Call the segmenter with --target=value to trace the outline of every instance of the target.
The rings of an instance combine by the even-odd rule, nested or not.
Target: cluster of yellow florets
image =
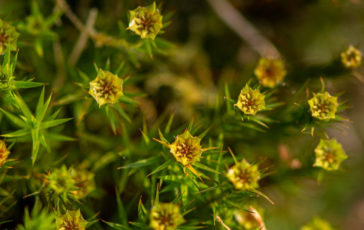
[[[162,20],[163,18],[158,9],[155,2],[149,6],[145,7],[141,7],[141,6],[135,9],[130,11],[130,20],[128,29],[133,31],[137,34],[143,39],[149,38],[154,39],[158,34],[162,28],[163,26]]]
[[[7,148],[6,143],[2,140],[0,140],[0,167],[5,164],[5,163],[7,160],[10,153],[10,152]]]
[[[244,159],[242,161],[238,162],[227,171],[226,175],[228,179],[229,179],[236,189],[241,190],[251,190],[259,187],[258,182],[260,178],[260,173],[258,167],[258,165],[253,165],[248,162]]]
[[[201,142],[201,138],[192,136],[188,130],[187,130],[182,134],[177,136],[172,144],[169,145],[170,151],[173,155],[177,161],[184,165],[189,165],[197,161],[197,162],[200,161],[201,156],[203,152],[202,147],[200,143]]]
[[[259,111],[263,110],[266,108],[265,103],[265,95],[261,93],[258,89],[253,89],[247,84],[241,91],[236,104],[234,105],[237,107],[245,114],[250,115],[254,115]]]
[[[16,50],[17,46],[17,39],[19,35],[17,31],[16,32],[15,27],[12,26],[4,21],[0,19],[0,55],[4,54],[7,48],[8,48],[12,51]]]
[[[90,88],[89,93],[97,102],[100,107],[105,104],[112,104],[116,103],[123,94],[123,80],[118,77],[117,75],[113,74],[110,72],[99,69],[97,76],[94,80],[90,82]]]
[[[277,59],[261,58],[259,61],[258,65],[255,69],[254,72],[256,76],[260,82],[263,86],[271,88],[275,87],[278,83],[282,82],[286,74],[286,70],[284,66],[283,62],[281,59]]]
[[[341,60],[343,64],[346,68],[356,68],[360,66],[362,61],[362,53],[354,47],[355,46],[350,45],[347,50],[341,53]]]
[[[85,230],[87,225],[87,221],[83,218],[81,213],[80,210],[74,211],[69,211],[67,210],[65,214],[56,217],[57,230]]]
[[[150,214],[150,227],[155,230],[175,230],[179,227],[178,226],[185,222],[185,221],[182,215],[181,215],[179,206],[175,204],[171,203],[158,203],[157,205],[153,206],[153,207]]]
[[[334,119],[337,109],[338,105],[337,98],[338,97],[332,96],[327,92],[323,92],[325,93],[320,93],[314,94],[314,96],[309,100],[308,101],[313,118],[314,117],[321,120],[327,120]]]
[[[338,169],[342,161],[344,161],[347,157],[347,156],[340,143],[339,143],[334,139],[327,140],[321,139],[319,145],[316,147],[315,152],[316,159],[314,165],[316,167],[320,167],[324,169],[329,171]]]

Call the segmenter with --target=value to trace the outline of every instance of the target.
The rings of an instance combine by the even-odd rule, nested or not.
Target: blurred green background
[[[351,43],[364,52],[364,2],[360,0],[231,0],[230,3],[258,30],[277,47],[286,63],[288,74],[281,97],[289,97],[289,92],[300,86],[308,79],[320,89],[319,76],[326,78],[326,86],[331,92],[342,93],[341,97],[350,107],[343,115],[352,121],[328,130],[329,135],[341,142],[349,156],[341,171],[325,175],[324,180],[319,183],[314,179],[308,179],[302,175],[293,176],[281,174],[273,175],[262,189],[275,202],[275,206],[263,201],[265,222],[268,230],[290,230],[297,229],[315,216],[320,216],[328,220],[338,229],[353,230],[364,230],[364,82],[355,77],[336,68],[337,60],[341,52]],[[187,122],[198,113],[201,106],[212,106],[219,88],[226,82],[232,83],[236,95],[245,82],[253,77],[253,70],[261,56],[224,23],[206,0],[159,0],[163,14],[170,14],[170,23],[164,30],[163,38],[177,45],[167,56],[157,55],[154,59],[142,58],[140,66],[130,66],[131,76],[147,75],[142,81],[137,81],[136,85],[148,93],[148,98],[143,101],[142,111],[150,124],[165,111],[177,112],[180,123]],[[118,21],[127,24],[128,20],[127,11],[138,6],[149,4],[153,1],[123,0],[69,0],[68,3],[81,20],[85,21],[91,8],[96,8],[98,12],[95,29],[113,35],[119,35]],[[59,98],[78,89],[67,84],[65,88],[54,80],[65,73],[54,64],[51,56],[40,59],[25,41],[19,52],[21,74],[33,77],[38,81],[47,82],[56,92],[54,97]],[[93,62],[100,63],[110,56],[112,66],[128,58],[125,51],[116,52],[110,48],[98,48],[90,41],[76,65],[77,68],[94,77]],[[0,0],[0,18],[16,24],[22,22],[30,11],[30,0]],[[262,151],[266,154],[277,154],[282,146],[294,154],[298,154],[297,145],[300,146],[296,138],[285,138],[279,143],[270,143],[266,141],[269,137],[262,140],[246,141],[239,147],[243,152],[255,145],[264,146],[254,152]],[[66,18],[62,17],[62,22],[53,27],[61,42],[64,56],[70,55],[78,32]],[[91,154],[85,148],[86,143],[72,144],[60,147],[58,152],[78,152],[79,156],[72,156],[70,162],[75,163],[85,157],[97,158]],[[108,218],[114,209],[113,200],[94,199],[94,206],[100,209],[100,218]],[[102,133],[104,124],[99,120],[99,116],[96,112],[86,120],[86,128],[96,133]],[[113,183],[107,174],[100,173],[96,179],[106,194],[113,196]],[[39,4],[43,14],[48,15],[53,11],[54,1],[40,0]],[[127,190],[125,199],[139,193],[138,186],[130,182],[131,190]],[[45,50],[53,50],[52,42],[45,42]],[[70,105],[63,113],[72,117]],[[115,161],[113,167],[119,166],[124,162],[120,159]],[[28,202],[20,199],[18,205],[19,209]],[[364,68],[359,68],[356,73],[364,75]],[[104,151],[111,151],[106,142]],[[33,95],[31,89],[24,94]],[[313,150],[314,145],[305,147]],[[302,139],[310,138],[302,134]],[[70,133],[74,131],[65,129]]]

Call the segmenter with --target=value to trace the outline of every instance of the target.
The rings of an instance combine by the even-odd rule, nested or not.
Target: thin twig
[[[266,230],[266,227],[264,223],[263,219],[259,213],[258,211],[251,206],[249,208],[250,213],[258,223],[259,225],[259,229],[262,230]]]
[[[66,15],[77,28],[78,30],[83,31],[85,30],[85,26],[83,24],[78,18],[72,11],[69,6],[65,0],[56,0],[58,6],[63,10],[64,10],[65,15]],[[88,31],[88,33],[92,33],[94,31]]]
[[[64,56],[61,45],[60,41],[56,40],[53,45],[54,57],[57,70],[57,73],[55,81],[53,83],[53,88],[56,93],[59,89],[61,89],[65,81],[66,76]]]
[[[93,31],[93,27],[95,23],[97,17],[97,13],[98,13],[97,9],[91,9],[89,13],[88,18],[86,23],[86,27],[82,30],[77,42],[73,49],[68,61],[71,66],[75,65],[79,59],[83,51],[86,46],[88,38],[89,38],[89,32],[87,31]]]
[[[123,48],[127,47],[128,48],[135,48],[139,47],[142,43],[130,44],[126,41],[127,40],[115,38],[106,34],[98,32],[95,28],[91,27],[89,28],[83,24],[79,18],[74,14],[69,6],[65,0],[55,0],[59,8],[63,10],[65,14],[69,19],[75,26],[77,29],[83,32],[84,31],[93,39],[96,44],[96,46],[101,46],[106,45],[114,47]]]
[[[216,218],[218,221],[219,222],[220,222],[223,227],[227,230],[231,230],[231,228],[226,225],[221,218],[217,215]]]
[[[276,58],[282,57],[279,52],[272,43],[261,34],[245,17],[234,8],[228,0],[207,0],[218,16],[236,33],[244,40],[257,52],[263,57]]]

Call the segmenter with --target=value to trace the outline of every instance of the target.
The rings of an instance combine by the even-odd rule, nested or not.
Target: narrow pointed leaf
[[[44,86],[39,97],[36,109],[36,114],[38,118],[38,115],[40,112],[44,104],[44,99],[45,89]]]
[[[40,145],[39,134],[39,129],[33,129],[31,132],[32,136],[32,140],[33,144],[32,149],[32,164],[34,165],[35,162],[38,154]]]
[[[36,116],[36,120],[39,122],[41,122],[44,118],[46,114],[51,100],[51,96],[49,96],[46,102],[44,102],[46,103],[42,105],[39,111],[37,111]]]
[[[48,121],[41,123],[40,127],[41,129],[45,129],[57,126],[65,123],[73,119],[74,118],[62,118],[64,119],[59,119]]]
[[[172,160],[170,159],[168,160],[161,165],[157,167],[154,171],[153,171],[147,176],[150,176],[166,168],[170,165],[171,165]]]
[[[142,167],[154,164],[155,163],[160,159],[160,156],[154,156],[156,157],[152,157],[147,159],[140,160],[136,162],[126,165],[119,167],[118,169],[136,168]]]
[[[47,138],[54,141],[75,141],[76,139],[74,138],[59,134],[53,133],[47,133]]]
[[[13,98],[14,98],[19,108],[27,119],[30,120],[31,120],[35,117],[33,115],[26,104],[25,103],[21,97],[15,94],[13,94]]]
[[[36,82],[26,81],[14,81],[13,83],[16,89],[20,89],[31,88],[39,87],[43,85],[43,83]]]
[[[0,108],[0,111],[4,113],[5,116],[17,126],[22,128],[26,127],[26,123],[21,119],[10,113]]]
[[[28,129],[20,129],[22,130],[17,130],[17,131],[1,135],[2,136],[8,138],[20,137],[25,136],[31,133],[30,132]]]

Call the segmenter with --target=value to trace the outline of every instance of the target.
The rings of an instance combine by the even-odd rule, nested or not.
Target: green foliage
[[[58,110],[51,115],[48,111],[51,99],[51,95],[45,102],[44,99],[45,89],[43,88],[36,107],[36,111],[34,115],[23,100],[20,95],[14,93],[10,94],[14,101],[15,107],[23,113],[19,117],[2,109],[1,110],[8,119],[16,126],[18,126],[19,130],[8,133],[1,136],[9,138],[9,141],[25,140],[25,141],[30,139],[32,142],[32,149],[31,156],[33,165],[36,160],[39,151],[40,145],[47,149],[47,152],[51,152],[49,142],[60,141],[69,141],[73,140],[72,138],[55,133],[49,132],[48,129],[61,125],[72,119],[68,118],[60,119],[56,119],[56,118],[60,111]]]
[[[0,8],[0,140],[0,228],[25,230],[116,229],[190,230],[195,229],[280,229],[351,229],[364,227],[349,217],[362,211],[362,179],[363,148],[362,103],[359,96],[363,81],[359,33],[361,26],[355,26],[355,39],[338,33],[354,22],[340,20],[348,17],[362,22],[363,7],[352,3],[322,3],[318,1],[295,1],[291,3],[275,1],[230,1],[226,0],[186,1],[86,1],[46,0],[16,1],[4,0]]]
[[[55,222],[55,215],[51,213],[48,213],[47,210],[42,209],[39,201],[37,200],[30,214],[28,209],[26,207],[25,211],[24,220],[24,224],[22,225],[17,226],[17,229],[22,230],[46,230],[56,229]]]

